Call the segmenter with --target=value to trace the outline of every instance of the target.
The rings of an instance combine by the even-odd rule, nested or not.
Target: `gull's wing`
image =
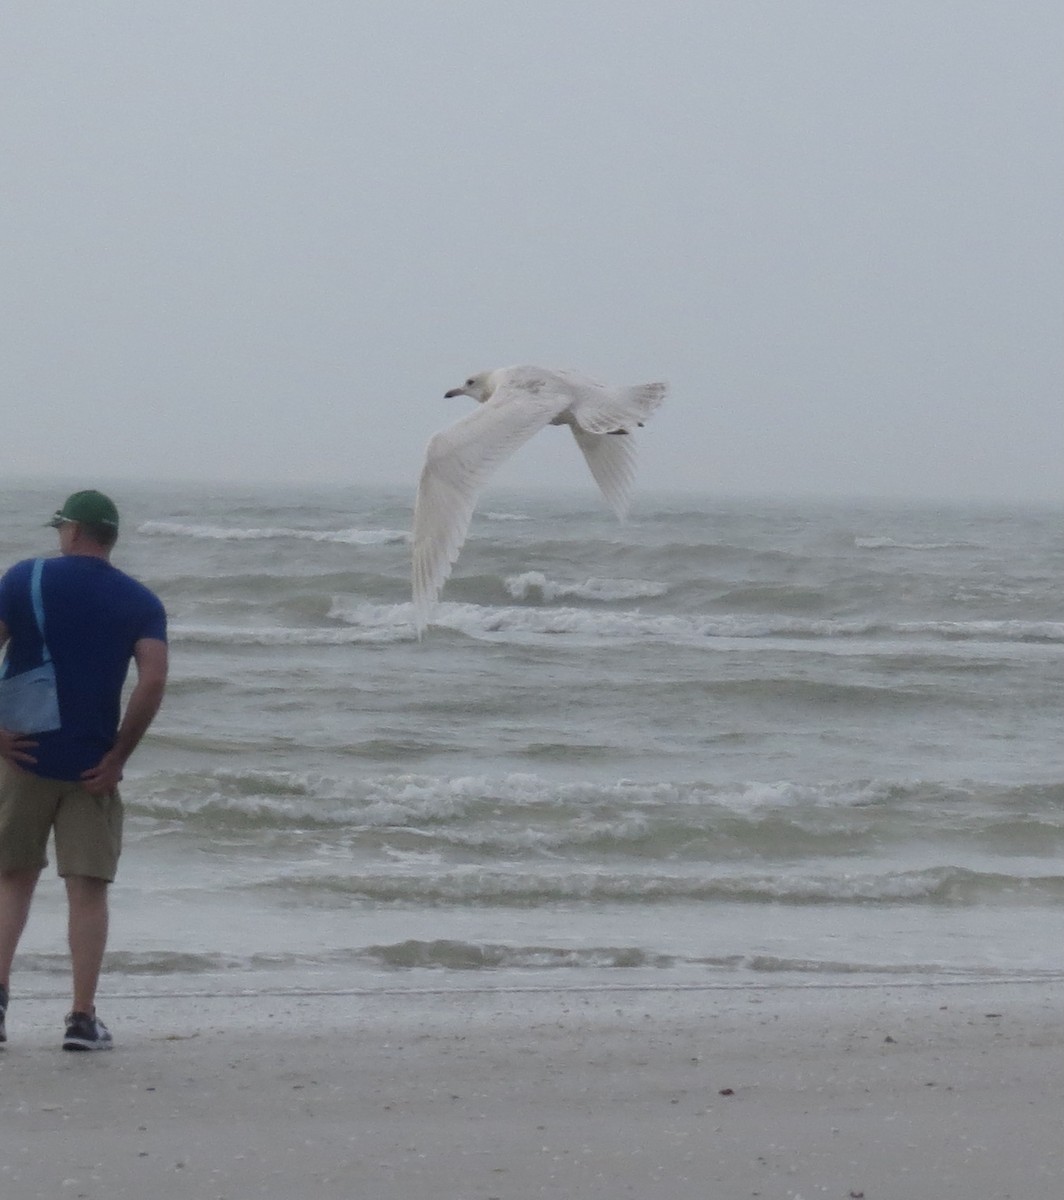
[[[428,613],[446,579],[466,537],[479,490],[499,465],[567,406],[570,398],[558,389],[540,384],[535,390],[503,384],[491,399],[450,427],[434,435],[428,444],[415,504],[413,526],[413,602],[415,623],[419,637],[427,622]]]
[[[575,439],[585,458],[592,475],[606,500],[619,519],[623,521],[626,517],[635,473],[635,441],[631,435],[589,433],[575,424],[571,426]]]

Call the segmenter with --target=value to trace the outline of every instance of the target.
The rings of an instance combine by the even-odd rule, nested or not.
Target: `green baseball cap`
[[[112,500],[101,492],[94,490],[83,490],[70,495],[61,508],[56,511],[48,525],[56,528],[65,522],[78,522],[112,527],[117,531],[119,523],[118,511]]]

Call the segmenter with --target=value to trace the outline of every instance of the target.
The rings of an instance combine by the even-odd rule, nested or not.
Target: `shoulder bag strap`
[[[41,580],[44,562],[43,558],[36,558],[32,569],[30,587],[32,604],[36,621],[42,640],[42,664],[52,661],[45,636],[44,613],[42,597]]]

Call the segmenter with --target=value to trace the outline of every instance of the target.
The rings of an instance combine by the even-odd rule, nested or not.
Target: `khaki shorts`
[[[57,871],[60,876],[86,876],[111,882],[115,877],[121,847],[123,806],[117,790],[105,796],[92,796],[80,783],[42,778],[0,762],[0,873],[40,868],[47,866],[47,845],[50,833],[54,830]]]

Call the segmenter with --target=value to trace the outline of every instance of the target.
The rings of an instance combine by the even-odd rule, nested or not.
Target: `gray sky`
[[[74,486],[114,478],[415,483],[427,437],[468,410],[441,395],[475,370],[521,362],[570,367],[618,384],[666,377],[671,399],[641,436],[641,489],[1059,500],[1064,493],[1064,9],[1058,0],[68,0],[7,0],[0,10],[0,397],[3,476],[50,476]],[[565,429],[543,432],[500,471],[500,484],[584,485],[584,467]]]

